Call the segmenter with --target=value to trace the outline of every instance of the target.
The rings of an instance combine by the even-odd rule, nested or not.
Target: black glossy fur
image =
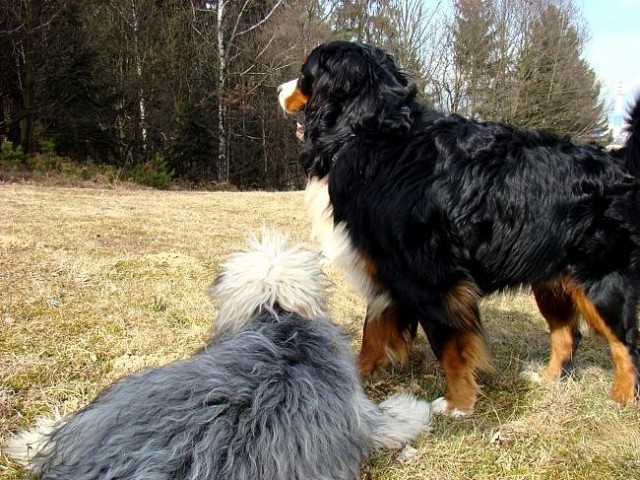
[[[640,290],[640,191],[636,175],[640,170],[640,99],[631,113],[629,144],[615,156],[595,145],[580,145],[546,132],[526,130],[500,123],[478,122],[455,115],[445,115],[415,101],[416,91],[387,54],[374,47],[345,42],[333,42],[316,47],[304,64],[297,88],[308,98],[305,108],[305,157],[310,178],[329,176],[329,191],[335,223],[345,223],[354,248],[374,263],[377,282],[389,292],[398,311],[399,330],[414,332],[418,323],[422,325],[436,354],[441,357],[444,344],[459,333],[482,331],[476,304],[468,306],[472,313],[462,319],[447,297],[460,284],[481,295],[521,285],[540,285],[568,279],[592,303],[607,326],[627,348],[638,374],[640,358],[636,312]]]

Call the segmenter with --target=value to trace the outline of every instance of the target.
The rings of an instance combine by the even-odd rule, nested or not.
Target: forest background
[[[571,0],[306,0],[0,0],[0,181],[53,173],[88,179],[100,177],[108,182],[131,180],[156,187],[289,190],[303,187],[304,179],[293,120],[282,115],[276,102],[276,86],[298,75],[301,63],[312,48],[329,39],[356,40],[374,44],[392,53],[398,64],[418,83],[421,99],[447,112],[553,131],[579,141],[610,142],[606,113],[596,76],[583,54],[590,34],[578,6]]]

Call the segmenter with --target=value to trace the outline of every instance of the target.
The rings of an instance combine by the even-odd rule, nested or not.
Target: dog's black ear
[[[337,48],[328,48],[320,52],[317,64],[315,94],[321,103],[329,99],[335,104],[333,109],[354,130],[369,130],[387,134],[405,135],[410,129],[412,124],[411,106],[416,94],[416,87],[408,82],[406,77],[397,67],[391,56],[376,47],[356,44],[342,44]]]
[[[413,100],[415,96],[415,90],[413,86],[403,87],[393,81],[387,83],[379,76],[374,76],[367,90],[363,90],[363,94],[358,98],[358,104],[352,109],[353,115],[351,121],[351,128],[357,131],[370,131],[374,133],[379,133],[404,136],[410,131],[413,122],[412,111]]]
[[[373,61],[372,77],[367,80],[376,90],[373,97],[380,100],[375,109],[379,117],[379,129],[387,133],[405,134],[410,130],[412,123],[411,110],[410,106],[413,102],[417,93],[417,88],[414,83],[409,83],[407,77],[397,66],[391,55],[373,46],[365,46],[366,51]]]
[[[367,78],[372,75],[369,63],[359,50],[352,48],[347,48],[337,54],[335,49],[328,48],[320,51],[317,63],[317,69],[314,74],[316,80],[315,87],[315,93],[322,98],[331,98],[337,100],[345,100],[357,96],[361,91]]]
[[[411,128],[413,121],[411,113],[411,109],[408,100],[414,98],[416,93],[416,87],[412,85],[408,87],[403,87],[398,91],[396,88],[386,93],[386,98],[381,107],[380,126],[383,131],[392,133],[407,134]]]

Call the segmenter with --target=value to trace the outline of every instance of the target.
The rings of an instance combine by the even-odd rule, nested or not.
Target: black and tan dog
[[[369,301],[359,361],[362,374],[369,374],[392,358],[406,361],[408,345],[420,323],[443,367],[448,389],[440,405],[443,411],[470,411],[479,392],[474,373],[489,366],[477,301],[485,294],[522,285],[531,285],[541,311],[551,329],[551,358],[542,378],[556,379],[574,354],[578,318],[581,313],[589,326],[609,342],[616,371],[610,397],[621,404],[633,400],[637,392],[640,363],[640,337],[636,318],[640,286],[640,188],[637,181],[640,140],[640,100],[631,112],[628,144],[615,156],[594,145],[578,145],[549,133],[520,129],[506,124],[477,122],[455,115],[445,115],[415,101],[416,91],[388,54],[374,47],[348,42],[331,42],[315,48],[306,60],[299,78],[280,87],[279,100],[286,113],[304,112],[304,152],[309,179],[307,191],[317,234],[324,239],[324,248],[340,262]]]

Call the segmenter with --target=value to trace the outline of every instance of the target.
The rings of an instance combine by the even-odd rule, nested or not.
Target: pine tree
[[[455,0],[454,5],[454,23],[453,28],[454,42],[453,47],[455,60],[463,91],[461,95],[462,103],[459,107],[462,113],[471,116],[477,115],[482,116],[488,109],[487,104],[490,98],[491,86],[494,80],[495,42],[494,24],[495,8],[493,0]]]
[[[525,38],[525,43],[519,55],[517,66],[519,107],[512,120],[517,123],[530,127],[550,130],[563,135],[569,135],[582,140],[595,140],[604,125],[604,107],[599,98],[600,88],[593,71],[581,57],[583,44],[582,36],[572,19],[572,10],[548,2],[541,10],[532,22]]]

